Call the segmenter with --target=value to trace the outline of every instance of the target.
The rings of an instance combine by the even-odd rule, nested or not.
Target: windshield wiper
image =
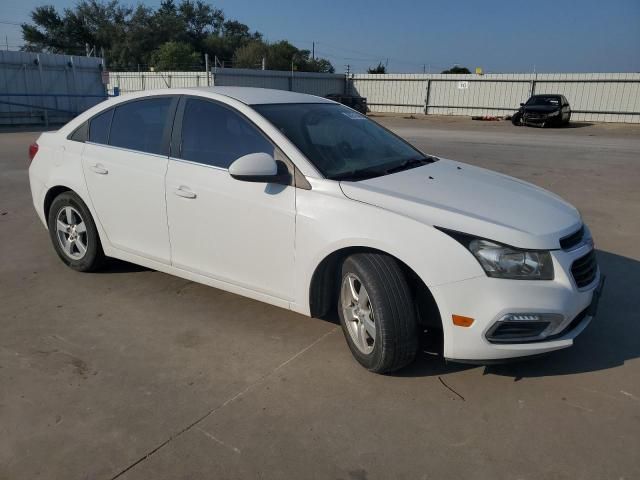
[[[433,157],[414,157],[403,161],[401,163],[387,169],[373,168],[353,170],[327,177],[332,180],[345,181],[353,181],[364,180],[418,167],[423,165],[435,162],[437,159]]]
[[[399,172],[405,170],[418,167],[430,163],[434,163],[435,159],[431,157],[416,157],[405,160],[399,164],[385,170],[385,174],[390,174]]]

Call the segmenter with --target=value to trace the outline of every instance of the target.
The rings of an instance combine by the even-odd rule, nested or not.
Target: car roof
[[[229,97],[248,105],[267,104],[298,103],[334,103],[333,101],[318,96],[289,91],[272,89],[249,87],[231,87],[222,86],[218,87],[196,87],[188,89],[193,90],[217,94]]]

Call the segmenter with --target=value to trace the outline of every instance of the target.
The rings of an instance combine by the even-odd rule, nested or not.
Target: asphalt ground
[[[466,118],[374,116],[379,121],[427,152],[496,170],[544,186],[577,206],[594,234],[601,268],[608,278],[598,317],[570,349],[527,362],[490,367],[455,365],[423,351],[414,365],[392,376],[371,375],[354,361],[336,324],[311,318],[157,272],[116,261],[102,273],[80,274],[65,267],[56,256],[32,206],[27,177],[27,148],[39,133],[13,130],[0,132],[0,479],[242,479],[538,479],[640,479],[640,142],[640,126],[575,124],[572,128],[542,129],[512,126],[509,122],[475,122]]]

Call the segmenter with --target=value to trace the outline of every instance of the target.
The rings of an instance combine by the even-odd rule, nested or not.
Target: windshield
[[[379,176],[422,165],[434,161],[431,157],[427,157],[400,138],[364,116],[342,105],[318,103],[308,104],[274,104],[254,105],[253,108],[275,125],[317,168],[327,178],[339,180],[357,180]]]
[[[556,96],[535,96],[531,97],[527,103],[527,105],[553,106],[560,106],[560,98]]]

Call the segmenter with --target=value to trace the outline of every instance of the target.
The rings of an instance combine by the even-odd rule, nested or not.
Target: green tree
[[[73,54],[84,54],[86,44],[95,49],[96,56],[104,49],[109,69],[135,69],[139,66],[151,66],[160,69],[199,64],[204,53],[229,61],[233,59],[237,65],[255,68],[260,65],[263,57],[267,57],[267,69],[290,70],[293,61],[294,68],[303,71],[334,71],[327,59],[311,59],[309,50],[300,50],[285,40],[268,45],[262,39],[262,34],[251,30],[249,26],[235,20],[225,18],[224,13],[203,0],[163,0],[157,9],[138,4],[135,8],[127,7],[118,0],[79,0],[75,7],[66,9],[61,14],[52,6],[38,6],[31,12],[31,22],[21,25],[26,50]]]
[[[386,66],[381,63],[383,62],[379,62],[379,63],[376,67],[372,67],[368,68],[368,73],[373,74],[386,74]]]
[[[471,73],[469,69],[465,67],[461,67],[456,65],[449,69],[445,70],[440,73],[445,74],[469,74]]]
[[[268,47],[263,41],[253,41],[241,47],[235,52],[233,66],[237,68],[260,68],[262,63],[263,58],[267,59]]]
[[[188,43],[182,42],[175,42],[171,41],[165,43],[153,52],[151,56],[151,64],[155,70],[189,70],[196,66],[201,66],[200,57],[197,53],[193,51]]]

